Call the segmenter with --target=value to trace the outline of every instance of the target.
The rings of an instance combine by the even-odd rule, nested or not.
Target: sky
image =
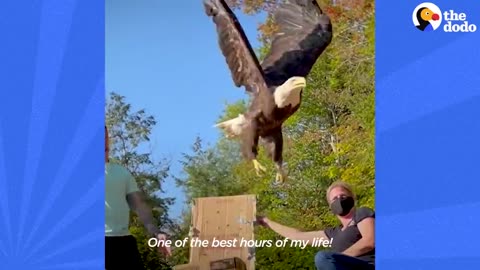
[[[183,170],[179,162],[182,153],[189,152],[196,136],[200,136],[206,143],[215,143],[220,133],[213,126],[223,111],[226,102],[234,102],[246,96],[244,89],[235,87],[224,58],[218,46],[217,34],[213,22],[204,12],[202,0],[177,1],[159,0],[106,0],[105,52],[106,56],[106,88],[107,94],[112,91],[124,96],[135,110],[144,109],[158,121],[151,137],[155,159],[167,158],[172,160],[172,173],[178,175]],[[178,197],[177,202],[170,210],[170,215],[177,219],[185,205],[183,191],[175,185],[174,179],[169,178],[164,185],[166,193],[161,196]],[[236,13],[254,49],[259,46],[257,39],[257,26],[263,16],[247,16],[237,12]]]

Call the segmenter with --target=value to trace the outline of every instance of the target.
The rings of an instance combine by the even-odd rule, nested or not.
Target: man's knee
[[[333,263],[334,252],[325,251],[319,251],[315,256],[315,264],[318,268],[320,265],[331,264]]]

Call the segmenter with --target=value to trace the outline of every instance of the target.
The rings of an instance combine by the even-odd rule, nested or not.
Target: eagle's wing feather
[[[323,13],[316,0],[288,0],[279,6],[274,13],[274,20],[278,30],[273,37],[270,51],[261,64],[267,84],[272,85],[280,85],[292,76],[299,76],[303,77],[307,76],[317,59],[332,41],[332,25],[329,17]]]
[[[204,5],[207,15],[213,17],[213,22],[215,23],[217,32],[219,45],[222,53],[225,57],[234,82],[237,87],[245,86],[246,91],[255,95],[261,92],[266,92],[267,88],[260,64],[244,32],[235,15],[224,0],[204,0]]]

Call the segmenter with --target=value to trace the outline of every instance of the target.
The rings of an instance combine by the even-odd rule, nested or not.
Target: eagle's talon
[[[286,179],[286,175],[283,173],[277,172],[275,179],[275,184],[280,184],[284,183],[284,182]]]
[[[261,176],[262,175],[261,172],[266,172],[266,168],[259,163],[255,158],[253,161],[254,166],[257,176]]]

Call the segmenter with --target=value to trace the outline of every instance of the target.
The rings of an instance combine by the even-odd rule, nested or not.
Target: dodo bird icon
[[[441,22],[441,13],[439,9],[434,5],[419,5],[414,12],[413,16],[414,22],[417,28],[422,31],[426,32],[428,31],[432,31],[437,29]]]

